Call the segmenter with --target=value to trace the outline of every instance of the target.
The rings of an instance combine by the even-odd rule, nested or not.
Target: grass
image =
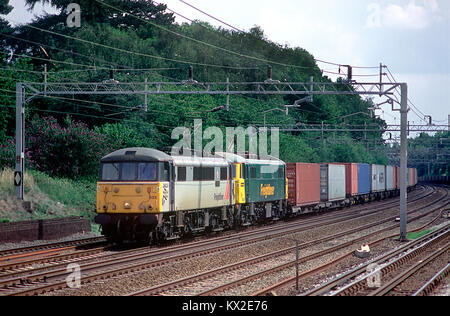
[[[433,231],[431,230],[433,229],[428,229],[418,232],[411,232],[407,233],[407,239],[412,240],[417,239]]]
[[[77,181],[65,179],[52,178],[41,172],[32,170],[25,173],[25,200],[32,202],[33,212],[29,213],[22,207],[22,203],[15,196],[15,189],[13,185],[13,181],[14,171],[10,169],[4,169],[0,171],[0,222],[11,222],[27,220],[74,216],[81,216],[90,220],[93,232],[98,232],[100,227],[92,222],[95,216],[96,198],[96,185],[95,181],[85,181],[81,180]]]

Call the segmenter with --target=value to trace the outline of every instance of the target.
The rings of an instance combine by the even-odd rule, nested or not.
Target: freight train
[[[97,184],[97,214],[95,221],[102,226],[103,233],[110,241],[121,242],[126,240],[154,242],[160,240],[171,240],[202,232],[220,231],[269,221],[273,221],[311,212],[317,212],[385,198],[399,194],[400,167],[351,163],[345,164],[326,163],[322,164],[286,163],[280,160],[270,160],[252,159],[230,153],[218,154],[213,158],[201,157],[171,156],[158,150],[146,148],[130,148],[116,151],[102,158],[100,162],[100,179]],[[408,169],[408,188],[414,187],[417,183],[417,169]]]

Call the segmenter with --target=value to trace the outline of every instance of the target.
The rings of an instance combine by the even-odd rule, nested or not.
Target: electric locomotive
[[[115,151],[100,160],[100,179],[97,185],[97,212],[96,223],[101,224],[104,235],[112,241],[137,240],[143,241],[168,240],[180,238],[185,235],[208,231],[218,231],[239,226],[249,225],[269,219],[277,219],[284,216],[287,192],[285,164],[280,161],[248,159],[232,154],[215,155],[217,157],[172,156],[157,150],[145,148],[132,148]]]

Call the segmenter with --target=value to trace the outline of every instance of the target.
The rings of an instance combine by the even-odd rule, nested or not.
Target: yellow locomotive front
[[[102,226],[103,234],[112,241],[135,240],[144,240],[148,239],[158,223],[161,213],[170,211],[170,194],[169,190],[170,184],[170,156],[155,150],[140,148],[131,148],[117,151],[103,158],[100,165],[100,179],[97,184],[97,215],[95,221]]]
[[[126,183],[116,182],[112,183],[104,182],[99,182],[97,185],[97,214],[138,214],[157,214],[161,212],[162,208],[162,183],[132,183],[134,182]]]

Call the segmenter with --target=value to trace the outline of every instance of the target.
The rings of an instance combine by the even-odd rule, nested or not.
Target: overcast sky
[[[239,29],[246,31],[256,25],[260,26],[269,40],[285,45],[304,48],[317,58],[340,64],[348,64],[360,66],[376,66],[381,63],[388,65],[397,81],[408,83],[410,100],[425,114],[431,115],[435,121],[441,121],[445,124],[450,111],[450,0],[283,0],[279,1],[267,0],[184,0],[192,5]],[[169,8],[189,18],[207,21],[216,26],[228,27],[191,8],[179,0],[157,0],[167,4]],[[29,21],[34,14],[41,14],[43,9],[52,12],[48,6],[37,5],[32,13],[24,10],[24,0],[10,0],[15,9],[8,17],[21,22]],[[390,123],[394,122],[393,115],[399,123],[399,114],[390,110],[389,106],[383,106],[385,113],[382,117]],[[318,63],[322,69],[338,72],[338,67]],[[354,70],[355,74],[377,74],[377,70]],[[423,123],[414,113],[410,113],[409,120],[418,123]],[[176,21],[180,23],[188,21],[178,16]],[[363,81],[370,80],[363,77]]]

